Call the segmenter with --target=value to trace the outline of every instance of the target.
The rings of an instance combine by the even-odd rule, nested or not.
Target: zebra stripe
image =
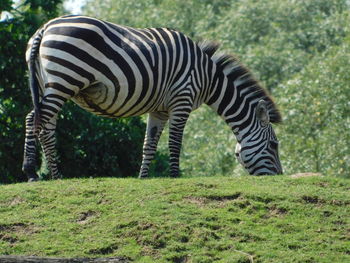
[[[183,131],[190,113],[204,103],[213,108],[231,127],[239,144],[237,155],[239,160],[251,174],[274,174],[282,171],[279,161],[277,147],[277,140],[270,123],[280,122],[281,117],[273,101],[245,67],[234,58],[224,54],[217,54],[218,44],[210,42],[196,43],[180,32],[166,28],[155,28],[137,29],[118,25],[85,16],[64,16],[50,21],[37,31],[28,43],[26,56],[31,78],[30,85],[35,110],[28,114],[26,121],[26,136],[23,169],[29,178],[35,179],[35,138],[38,137],[43,147],[50,171],[53,177],[59,176],[55,159],[55,132],[57,114],[65,102],[70,99],[84,109],[97,115],[114,118],[139,115],[149,113],[143,151],[143,159],[140,171],[140,177],[147,177],[150,163],[154,156],[159,138],[167,121],[169,125],[170,173],[173,177],[179,175],[179,160]]]

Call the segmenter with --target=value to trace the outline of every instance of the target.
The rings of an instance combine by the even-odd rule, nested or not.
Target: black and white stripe
[[[249,157],[239,159],[251,174],[269,174],[281,172],[277,151],[272,149],[267,141],[276,141],[270,122],[261,125],[256,111],[259,101],[264,101],[267,116],[271,122],[280,122],[280,116],[272,100],[237,60],[225,55],[215,55],[219,45],[208,42],[196,43],[178,31],[166,28],[135,29],[83,16],[65,16],[50,21],[37,31],[29,42],[26,56],[30,74],[30,85],[34,103],[34,110],[27,115],[25,149],[23,169],[29,177],[35,179],[35,138],[39,137],[53,178],[59,176],[55,159],[55,131],[57,114],[65,102],[70,99],[86,110],[98,115],[114,118],[139,115],[149,113],[143,152],[143,159],[139,177],[147,176],[150,163],[154,156],[159,138],[166,122],[169,121],[170,174],[178,177],[179,169],[179,160],[183,131],[190,113],[203,103],[207,103],[224,118],[234,131],[242,150],[241,156],[249,149]]]

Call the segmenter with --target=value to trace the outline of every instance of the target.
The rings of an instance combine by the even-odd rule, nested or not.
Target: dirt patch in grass
[[[0,224],[0,233],[4,232],[8,232],[21,233],[29,235],[34,233],[36,232],[35,228],[31,225],[29,225],[22,223],[14,223],[12,224]]]
[[[1,240],[8,243],[13,244],[18,242],[19,241],[18,239],[14,237],[9,235],[10,234],[4,234],[0,233],[0,240]]]
[[[185,201],[189,203],[197,205],[199,207],[203,207],[207,205],[214,205],[218,207],[223,207],[229,202],[238,199],[241,195],[240,191],[236,193],[227,195],[217,195],[197,196],[189,196],[184,198]]]
[[[8,202],[8,206],[12,207],[20,204],[24,203],[26,200],[18,196],[15,196],[13,199]]]
[[[350,200],[336,200],[334,199],[330,201],[330,204],[336,206],[350,206]]]
[[[98,215],[97,212],[89,210],[90,211],[84,212],[83,212],[80,214],[78,220],[77,218],[77,223],[83,225],[89,223],[92,219]]]
[[[158,228],[158,226],[151,222],[139,222],[137,226],[137,230],[143,231],[146,230],[154,228],[154,229]]]
[[[303,201],[307,203],[314,204],[322,204],[326,203],[325,200],[320,199],[318,196],[314,196],[304,195],[301,197],[302,201]]]
[[[118,249],[118,246],[115,244],[112,244],[98,248],[89,250],[88,253],[92,255],[105,255],[112,254],[114,251]]]
[[[201,188],[211,189],[213,188],[217,188],[218,186],[214,184],[197,183],[195,185]]]
[[[305,195],[304,194],[301,198],[303,202],[313,204],[320,205],[324,204],[328,204],[334,206],[349,206],[350,204],[350,200],[338,200],[334,199],[330,200],[326,200],[322,199],[317,196]]]
[[[199,207],[203,207],[208,204],[208,199],[204,197],[189,196],[189,197],[184,198],[185,201],[189,203],[197,205]]]
[[[268,210],[268,214],[266,216],[267,218],[274,217],[280,217],[285,215],[289,212],[288,211],[286,208],[275,206],[277,205],[272,205]]]
[[[134,227],[138,225],[138,222],[134,220],[127,222],[121,222],[116,225],[115,229],[117,230],[121,230],[130,228]]]
[[[238,192],[236,193],[235,193],[227,195],[209,195],[204,197],[208,199],[209,199],[209,200],[222,202],[234,200],[240,197],[242,193]]]
[[[12,245],[18,242],[20,242],[21,236],[29,236],[37,232],[37,231],[34,226],[25,224],[23,223],[15,223],[11,224],[0,224],[0,240],[11,244]]]

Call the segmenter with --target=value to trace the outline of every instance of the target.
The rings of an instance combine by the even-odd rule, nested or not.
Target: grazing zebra
[[[29,41],[26,54],[26,60],[28,64],[30,85],[34,108],[26,117],[26,134],[24,154],[23,170],[30,180],[36,180],[37,176],[35,171],[36,155],[36,138],[40,140],[52,178],[60,177],[56,162],[55,133],[57,115],[66,101],[70,99],[84,109],[94,114],[112,118],[141,115],[149,112],[143,150],[143,157],[139,177],[148,176],[149,166],[155,154],[159,138],[167,120],[169,124],[170,176],[179,176],[179,157],[184,127],[191,112],[204,103],[208,105],[224,119],[231,128],[237,139],[236,154],[239,161],[250,174],[258,175],[267,174],[280,174],[282,170],[278,155],[278,142],[271,124],[281,122],[281,116],[271,98],[252,76],[250,72],[232,56],[217,53],[218,44],[207,42],[196,43],[180,32],[166,28],[154,28],[138,29],[114,24],[85,16],[65,16],[51,20],[38,30]]]

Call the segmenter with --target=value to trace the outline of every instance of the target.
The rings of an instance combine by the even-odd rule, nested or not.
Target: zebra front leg
[[[56,150],[56,141],[55,137],[56,121],[56,117],[45,124],[39,135],[39,140],[43,149],[48,168],[52,178],[55,179],[61,178],[61,176],[58,170],[56,156],[57,155]]]
[[[168,114],[164,112],[154,112],[149,114],[148,118],[146,131],[143,149],[143,155],[142,164],[140,169],[139,178],[144,178],[148,176],[149,168],[150,164],[154,157],[156,152],[158,142],[161,134],[168,119]]]
[[[169,140],[170,162],[170,176],[173,177],[178,177],[179,175],[179,161],[183,135],[184,128],[186,124],[187,120],[189,116],[189,112],[183,111],[185,110],[180,110],[180,111],[172,113],[170,117],[169,124]]]
[[[37,137],[34,131],[34,110],[32,110],[26,117],[26,132],[25,136],[24,155],[22,169],[28,179],[28,182],[37,181],[39,177],[36,173],[36,137]]]

